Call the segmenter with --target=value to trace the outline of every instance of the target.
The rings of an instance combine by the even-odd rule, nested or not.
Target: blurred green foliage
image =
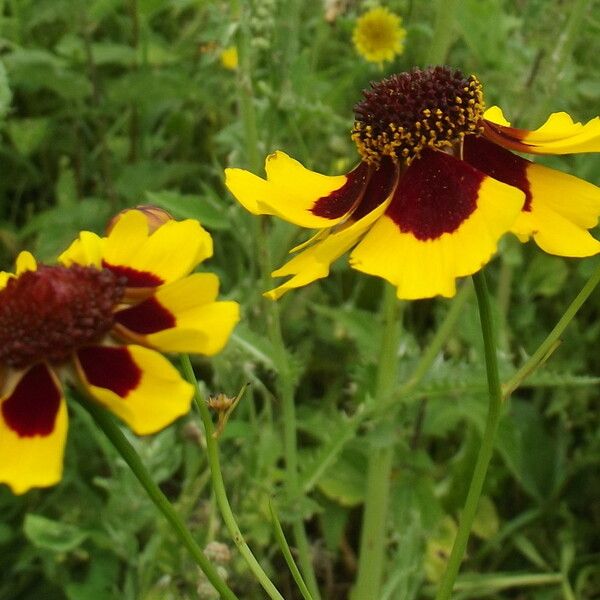
[[[252,219],[227,195],[222,184],[223,166],[252,166],[254,160],[279,147],[318,171],[341,174],[357,159],[349,135],[354,104],[369,81],[420,64],[433,34],[433,3],[399,0],[384,3],[403,17],[408,32],[405,54],[381,70],[356,56],[350,40],[355,18],[373,2],[255,0],[237,3],[214,0],[4,0],[0,24],[0,261],[8,269],[20,248],[32,249],[41,260],[51,260],[83,229],[102,231],[109,217],[123,207],[144,203],[160,204],[178,217],[198,217],[215,236],[215,256],[210,266],[220,274],[224,294],[245,304],[244,318],[224,354],[195,366],[210,390],[234,394],[246,380],[253,386],[234,414],[221,439],[225,479],[234,510],[249,542],[288,600],[296,597],[269,523],[268,498],[273,495],[284,527],[299,510],[306,520],[324,599],[345,598],[354,576],[367,446],[393,444],[396,448],[385,595],[388,600],[428,598],[444,565],[477,451],[486,409],[483,358],[475,302],[470,297],[454,332],[422,385],[385,414],[361,416],[360,405],[373,388],[380,332],[377,310],[383,284],[336,264],[329,278],[289,295],[281,303],[285,336],[293,360],[299,420],[302,498],[288,506],[277,494],[283,477],[280,406],[273,387],[273,349],[265,333]],[[513,396],[505,418],[456,598],[593,599],[600,593],[600,422],[598,416],[600,297],[597,290],[567,331],[556,354]],[[182,599],[194,597],[203,580],[150,504],[129,471],[85,415],[73,405],[64,479],[56,488],[16,497],[0,488],[0,600]],[[564,0],[466,0],[458,5],[448,63],[481,78],[488,105],[499,103],[511,120],[524,127],[539,125],[550,111],[566,110],[582,121],[596,115],[599,104],[600,5],[591,0],[576,35],[566,41],[564,32],[575,3]],[[599,260],[563,260],[507,237],[490,269],[500,330],[502,372],[506,378],[536,349]],[[211,495],[208,466],[194,415],[150,439],[130,439],[202,544],[228,539]],[[399,357],[404,382],[448,310],[449,300],[406,303]],[[600,185],[600,156],[546,158],[547,163]],[[236,553],[226,566],[231,586],[245,599],[264,597]],[[252,74],[222,68],[220,51],[236,43],[241,22],[250,31],[248,53],[240,57]],[[268,235],[277,264],[302,233],[282,223],[272,223]],[[249,101],[256,121],[256,145],[250,147],[252,126],[243,103]]]

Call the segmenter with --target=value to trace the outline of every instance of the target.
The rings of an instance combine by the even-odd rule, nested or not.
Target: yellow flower
[[[105,238],[86,231],[60,256],[58,266],[38,265],[32,255],[24,251],[17,259],[16,274],[0,273],[0,479],[19,495],[31,488],[51,486],[61,479],[68,420],[66,404],[59,376],[64,375],[73,379],[96,401],[116,414],[137,434],[150,434],[163,428],[188,411],[194,390],[160,352],[186,352],[213,355],[222,349],[239,317],[238,303],[216,301],[219,280],[211,273],[190,273],[202,261],[212,255],[212,239],[196,220],[169,220],[150,233],[146,214],[134,209],[121,215]]]
[[[272,274],[292,278],[265,295],[275,300],[287,291],[328,276],[330,264],[352,248],[349,265],[360,271],[384,278],[397,288],[397,296],[402,300],[455,295],[457,278],[478,272],[494,256],[500,236],[512,230],[523,242],[532,237],[541,249],[555,255],[581,257],[600,253],[600,243],[587,231],[596,225],[600,211],[600,188],[575,177],[532,162],[509,151],[537,154],[564,154],[600,151],[600,117],[585,124],[575,123],[567,113],[553,113],[541,127],[532,131],[511,127],[497,106],[484,110],[482,87],[478,79],[444,67],[431,67],[394,75],[372,86],[356,106],[353,136],[362,161],[346,175],[328,176],[308,170],[280,150],[266,158],[266,180],[241,169],[226,169],[226,185],[239,202],[252,213],[275,215],[301,227],[318,229],[317,235],[291,251],[302,251]]]
[[[238,54],[236,46],[230,46],[230,47],[223,49],[220,54],[220,60],[222,65],[225,69],[232,70],[236,70],[238,66]]]
[[[370,10],[362,15],[357,21],[353,33],[353,41],[357,51],[365,60],[375,63],[381,63],[392,60],[396,56],[403,52],[403,43],[407,32],[402,26],[401,18],[384,7],[378,7]]]

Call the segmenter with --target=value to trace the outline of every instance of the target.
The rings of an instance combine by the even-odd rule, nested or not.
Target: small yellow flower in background
[[[37,264],[32,254],[23,251],[17,259],[16,274],[0,272],[0,480],[20,495],[31,488],[51,486],[61,480],[68,423],[68,414],[60,377],[64,375],[85,390],[91,398],[120,417],[137,434],[150,434],[162,429],[189,410],[194,389],[160,352],[184,352],[214,355],[223,348],[240,316],[238,303],[217,301],[219,281],[213,273],[191,273],[198,264],[212,255],[212,238],[195,220],[175,221],[161,214],[162,225],[149,217],[149,211],[131,210],[120,215],[105,238],[86,231],[59,257],[59,265]],[[150,217],[159,214],[152,209]]]
[[[232,70],[236,70],[238,66],[238,54],[236,46],[230,46],[230,47],[223,49],[220,55],[220,60],[222,65],[225,69]]]
[[[353,33],[353,41],[357,51],[365,60],[378,64],[393,60],[395,56],[400,55],[404,49],[403,43],[407,32],[402,26],[402,18],[383,7],[378,7],[370,10],[362,15],[357,21]]]

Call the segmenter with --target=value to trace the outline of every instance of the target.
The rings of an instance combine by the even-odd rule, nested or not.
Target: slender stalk
[[[387,517],[394,446],[389,445],[384,447],[371,446],[369,454],[366,495],[361,531],[360,549],[357,579],[352,595],[352,600],[372,600],[380,597],[386,546],[386,533],[385,528]],[[400,330],[399,313],[399,306],[393,286],[386,284],[382,305],[383,331],[377,374],[376,387],[373,403],[375,406],[385,401],[391,394],[397,375],[396,354]]]
[[[437,0],[436,14],[434,30],[431,43],[426,58],[426,65],[435,65],[444,64],[452,41],[454,24],[454,14],[459,0]]]
[[[207,558],[171,504],[154,481],[134,448],[127,440],[110,414],[102,408],[75,392],[76,398],[92,417],[96,423],[131,469],[146,492],[148,496],[168,521],[173,531],[189,552],[197,564],[223,599],[228,600],[239,600],[227,585]]]
[[[201,395],[193,370],[189,355],[181,355],[181,364],[185,378],[195,387],[194,399],[205,429],[207,450],[214,494],[224,522],[240,553],[252,572],[268,595],[273,600],[283,600],[283,596],[278,591],[258,562],[246,542],[237,523],[228,499],[224,483],[220,464],[218,442],[213,436],[214,428],[210,413],[204,399]]]
[[[274,302],[269,302],[267,315],[269,336],[275,351],[274,360],[278,375],[278,384],[282,406],[284,455],[286,462],[286,490],[288,499],[298,499],[300,491],[300,485],[298,469],[297,429],[294,390],[294,385],[288,357],[284,344],[281,328],[281,323],[278,304]],[[301,515],[296,515],[292,523],[292,529],[299,556],[299,562],[308,587],[312,596],[318,600],[320,596],[312,562],[310,548],[302,520]],[[264,261],[270,262],[270,257],[265,243]],[[263,273],[270,271],[263,264]]]
[[[286,464],[286,491],[289,499],[298,498],[299,486],[294,395],[294,388],[289,361],[282,336],[279,306],[274,302],[268,301],[266,308],[269,337],[275,351],[274,362],[278,377],[278,387],[282,405],[283,423],[284,453]],[[239,105],[244,127],[246,161],[251,171],[257,171],[260,167],[260,157],[258,151],[257,122],[252,85],[252,74],[250,38],[247,15],[243,14],[245,3],[235,0],[233,7],[239,19],[240,31],[238,38],[238,51],[240,58],[238,73]],[[298,551],[300,565],[311,593],[316,600],[320,599],[318,588],[310,554],[310,548],[302,520],[299,514],[292,523],[294,538]],[[257,259],[260,268],[264,289],[270,286],[271,259],[265,219],[253,219],[253,234]]]
[[[295,563],[290,549],[286,539],[282,528],[274,508],[272,502],[269,502],[269,507],[275,535],[285,560],[300,591],[304,599],[305,600],[313,600],[313,599],[304,581],[298,568]]]
[[[513,376],[503,386],[505,396],[510,395],[545,359],[556,346],[559,341],[560,337],[575,315],[600,282],[600,263],[590,278],[566,310],[556,325],[538,348]]]
[[[447,567],[434,600],[448,600],[451,596],[454,585],[466,548],[472,525],[476,514],[488,467],[493,453],[495,437],[501,414],[501,409],[503,396],[500,383],[497,358],[497,342],[492,316],[490,299],[484,272],[480,271],[473,276],[479,311],[484,347],[489,396],[489,403],[488,414],[479,453],[470,484],[464,508],[461,515],[458,529]]]
[[[244,130],[246,161],[250,170],[257,171],[260,166],[260,156],[258,150],[258,133],[256,115],[254,104],[254,95],[252,81],[252,67],[249,24],[246,3],[235,0],[232,4],[234,12],[238,18],[239,28],[239,33],[237,37],[237,47],[239,59],[239,67],[237,71],[238,94],[238,102]]]

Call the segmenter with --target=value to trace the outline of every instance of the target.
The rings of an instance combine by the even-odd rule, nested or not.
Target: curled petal
[[[232,168],[226,169],[226,185],[230,191],[243,206],[252,213],[274,215],[302,227],[315,228],[330,227],[342,221],[349,215],[360,199],[368,178],[369,170],[367,165],[362,163],[347,175],[333,176],[326,176],[309,170],[283,152],[277,151],[267,157],[265,167],[267,178],[263,179],[245,170]]]
[[[351,248],[381,216],[389,204],[398,176],[396,167],[389,161],[382,164],[381,168],[372,174],[361,201],[350,218],[335,231],[329,231],[308,241],[314,243],[308,247],[301,245],[304,250],[271,274],[275,277],[293,275],[290,279],[278,287],[265,293],[266,297],[275,300],[291,289],[301,287],[328,275],[331,264]]]
[[[188,413],[193,393],[193,387],[182,379],[178,371],[160,354],[152,350],[136,345],[130,345],[125,347],[91,346],[77,350],[76,364],[78,372],[88,391],[93,398],[117,415],[136,433],[141,435],[153,433],[165,427],[184,414]]]
[[[498,107],[492,107],[484,113],[484,136],[490,140],[504,147],[521,152],[539,154],[562,154],[596,152],[600,151],[600,117],[595,117],[585,124],[575,121],[565,112],[552,113],[542,126],[535,130],[528,130],[511,127]]]
[[[7,483],[16,494],[21,494],[34,487],[46,487],[56,484],[62,478],[64,450],[68,425],[66,404],[57,378],[45,364],[41,363],[29,368],[26,372],[12,373],[5,385],[6,390],[0,401],[0,482]]]
[[[382,277],[396,286],[398,297],[404,299],[428,298],[438,295],[450,297],[456,293],[455,278],[475,273],[488,261],[496,250],[498,239],[511,228],[524,202],[524,195],[521,191],[490,178],[466,164],[444,153],[429,151],[412,163],[401,179],[392,200],[383,217],[379,219],[351,254],[350,263],[357,270]]]

